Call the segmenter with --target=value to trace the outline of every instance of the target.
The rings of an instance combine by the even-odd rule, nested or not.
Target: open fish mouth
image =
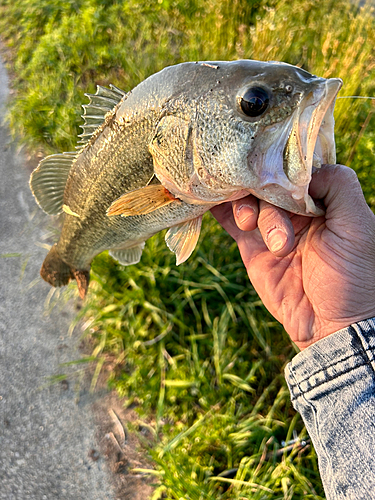
[[[312,172],[323,164],[332,164],[336,162],[336,155],[334,135],[334,122],[333,113],[336,96],[342,85],[342,80],[338,78],[319,79],[310,92],[305,96],[292,117],[287,128],[287,139],[285,143],[281,137],[278,145],[273,144],[263,155],[263,165],[275,165],[264,174],[261,184],[257,190],[251,190],[256,196],[284,209],[298,214],[310,216],[320,216],[324,213],[314,202],[308,192]]]
[[[342,84],[341,79],[328,79],[308,95],[301,104],[301,113],[295,118],[291,132],[284,151],[283,160],[284,171],[291,182],[298,186],[303,186],[310,181],[312,166],[318,168],[324,163],[335,163],[336,157],[334,135],[334,126],[333,111],[335,98]]]
[[[308,186],[311,179],[312,172],[323,164],[332,164],[336,162],[336,153],[334,135],[334,122],[333,113],[336,96],[342,85],[342,79],[332,78],[321,83],[305,97],[300,107],[300,112],[295,118],[283,155],[283,169],[288,179],[294,186],[303,189],[295,189],[292,196],[301,209],[305,211],[305,215],[321,215],[321,210],[317,208],[308,193]]]

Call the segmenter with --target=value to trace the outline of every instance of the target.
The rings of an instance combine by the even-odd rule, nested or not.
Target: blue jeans
[[[327,500],[366,500],[375,499],[375,318],[352,325],[317,342],[295,356],[287,366],[285,372],[294,408],[301,414],[318,456],[319,466]]]

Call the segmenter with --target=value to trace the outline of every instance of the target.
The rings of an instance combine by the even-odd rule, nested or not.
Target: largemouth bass
[[[323,163],[335,163],[335,151],[333,109],[336,96],[342,84],[339,78],[326,79],[317,77],[301,69],[284,63],[242,60],[230,62],[189,62],[166,68],[148,78],[127,94],[114,86],[108,89],[98,86],[96,95],[88,95],[90,103],[84,106],[84,125],[77,151],[49,156],[42,160],[31,176],[30,185],[37,202],[46,213],[53,215],[65,212],[61,236],[46,257],[41,269],[41,277],[53,286],[63,286],[75,278],[82,298],[87,292],[91,260],[105,249],[123,265],[139,263],[145,242],[149,237],[168,227],[165,239],[168,246],[176,255],[177,264],[184,262],[191,254],[197,244],[203,214],[212,207],[225,201],[239,199],[249,193],[292,212],[308,216],[319,216],[322,212],[307,193],[313,167],[318,168]]]

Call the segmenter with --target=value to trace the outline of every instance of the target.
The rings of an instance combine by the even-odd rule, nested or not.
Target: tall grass
[[[98,361],[93,384],[104,362],[112,365],[110,384],[148,419],[157,441],[152,450],[160,484],[154,498],[181,499],[322,499],[323,495],[316,459],[299,416],[292,410],[282,370],[295,351],[282,328],[267,312],[249,283],[234,241],[206,214],[198,249],[186,264],[176,268],[173,255],[166,249],[162,234],[157,235],[148,242],[140,264],[126,268],[117,264],[105,253],[95,259],[92,269],[92,287],[80,315],[85,318],[85,334],[94,340],[93,357]],[[42,148],[46,152],[74,149],[84,92],[93,92],[95,84],[114,84],[126,90],[162,67],[184,61],[246,58],[283,60],[325,77],[342,77],[345,83],[341,95],[374,95],[374,23],[371,8],[359,7],[348,1],[281,0],[273,2],[201,0],[102,1],[96,0],[0,0],[0,32],[11,50],[16,96],[10,107],[10,123],[14,133],[21,134],[32,147]],[[338,160],[356,168],[370,206],[375,206],[373,101],[339,99],[335,111]]]
[[[274,492],[294,491],[295,498],[301,498],[308,491],[322,495],[314,453],[298,441],[295,447],[284,454],[282,442],[293,438],[294,429],[302,440],[307,438],[302,424],[292,409],[282,373],[286,363],[295,352],[282,329],[265,310],[249,283],[234,243],[207,214],[199,247],[189,265],[175,268],[173,255],[164,251],[162,237],[158,235],[149,242],[143,256],[141,265],[124,268],[113,263],[105,253],[94,261],[92,273],[94,283],[92,294],[81,313],[90,323],[86,332],[97,341],[95,353],[99,360],[109,354],[113,368],[110,384],[144,415],[153,415],[151,422],[158,440],[155,448],[150,451],[163,473],[161,480],[166,489],[164,498],[207,499],[274,498]]]

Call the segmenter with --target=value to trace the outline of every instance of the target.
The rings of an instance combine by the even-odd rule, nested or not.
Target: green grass
[[[116,264],[106,253],[96,258],[92,270],[93,293],[81,313],[90,323],[87,333],[97,341],[94,355],[101,359],[109,355],[113,369],[109,384],[131,403],[136,404],[141,415],[149,417],[157,438],[157,443],[151,453],[163,472],[162,481],[167,488],[167,498],[248,498],[276,498],[268,489],[283,495],[285,484],[301,497],[308,491],[322,492],[312,451],[308,448],[296,459],[298,449],[277,455],[283,440],[289,440],[295,428],[302,439],[307,434],[292,408],[282,373],[286,363],[295,352],[282,329],[265,310],[249,283],[234,243],[207,214],[204,220],[201,243],[188,265],[175,267],[173,254],[164,252],[162,235],[154,236],[145,249],[141,265],[125,268]],[[229,478],[219,475],[236,468]],[[309,471],[307,480],[300,467]],[[267,460],[264,455],[267,442]]]
[[[267,312],[249,283],[235,244],[210,216],[206,214],[198,248],[188,262],[177,268],[161,233],[147,243],[140,265],[125,268],[117,264],[105,253],[94,259],[89,297],[80,314],[86,324],[85,333],[94,343],[91,358],[96,360],[93,387],[101,369],[107,362],[112,368],[109,384],[146,418],[155,438],[155,445],[148,451],[154,458],[158,485],[154,499],[319,499],[324,497],[314,450],[300,441],[308,439],[302,421],[292,408],[282,371],[295,352],[282,328]],[[0,0],[0,32],[11,51],[16,95],[10,105],[10,125],[15,135],[21,135],[31,148],[48,152],[74,149],[85,92],[93,92],[96,84],[114,84],[126,90],[162,67],[184,61],[246,58],[283,60],[301,66],[317,75],[341,77],[345,84],[340,95],[374,95],[375,68],[373,50],[375,43],[373,13],[348,1],[281,0],[274,2],[199,0],[123,1],[67,0]],[[375,146],[373,101],[339,99],[335,111],[338,161],[356,168],[370,206],[375,207]],[[299,437],[294,447],[287,447],[282,443]],[[51,293],[50,302],[54,303],[60,293]],[[69,290],[76,293],[74,284]]]

